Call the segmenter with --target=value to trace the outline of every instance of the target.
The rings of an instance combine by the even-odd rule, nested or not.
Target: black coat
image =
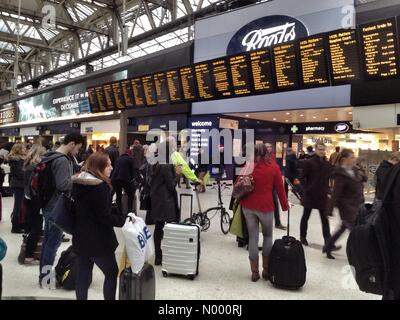
[[[376,198],[380,200],[382,199],[385,188],[385,186],[384,182],[387,174],[391,169],[394,165],[388,161],[384,160],[385,161],[382,161],[377,170],[375,174],[376,178],[376,195],[375,193]]]
[[[362,178],[355,170],[354,173],[354,177],[349,174],[344,168],[339,166],[335,168],[333,175],[334,179],[334,184],[332,196],[330,203],[331,205],[328,213],[332,212],[333,207],[338,207],[341,219],[350,223],[353,224],[355,223],[358,212],[360,206],[363,202],[364,197],[363,192],[364,188]]]
[[[298,177],[298,173],[297,162],[298,162],[297,158],[295,154],[290,154],[292,155],[288,155],[286,159],[285,176],[287,178],[291,181],[292,181]]]
[[[112,173],[112,178],[113,184],[115,181],[119,181],[130,182],[134,179],[136,175],[136,171],[134,167],[135,165],[133,158],[131,157],[127,154],[122,154],[116,161],[115,166]]]
[[[172,222],[179,221],[179,211],[176,187],[176,176],[174,166],[169,164],[152,165],[152,174],[150,192],[151,201],[150,220],[156,222]]]
[[[302,205],[306,208],[325,210],[327,209],[328,202],[329,184],[329,179],[332,174],[333,167],[326,159],[322,159],[316,155],[307,160],[302,163],[302,169],[300,178],[304,192],[302,201]]]
[[[114,169],[116,161],[119,157],[119,151],[116,145],[110,145],[103,151],[108,154],[111,161],[111,164]]]
[[[10,157],[9,159],[10,173],[9,178],[10,176],[10,182],[9,184],[11,188],[24,188],[24,173],[23,171],[24,159],[23,159],[19,157]]]
[[[108,185],[104,182],[85,172],[76,177],[73,177],[73,183],[72,196],[75,201],[76,221],[72,241],[74,252],[79,255],[87,257],[96,257],[114,254],[118,246],[118,242],[113,227],[122,227],[125,221],[125,217],[117,211],[112,211],[112,202],[111,191]]]

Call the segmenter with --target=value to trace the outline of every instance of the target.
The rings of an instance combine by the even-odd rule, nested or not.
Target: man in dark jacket
[[[104,152],[108,154],[111,161],[111,164],[114,169],[115,167],[115,163],[119,156],[119,151],[117,145],[117,138],[115,137],[111,137],[109,143],[110,141],[110,146],[107,147],[104,151]]]
[[[304,161],[300,178],[304,191],[303,201],[304,211],[300,227],[300,239],[303,244],[307,246],[308,244],[306,237],[307,236],[308,222],[313,209],[317,209],[319,210],[322,226],[323,235],[325,242],[330,238],[330,230],[328,217],[325,213],[328,203],[329,183],[329,179],[332,173],[333,167],[326,159],[326,146],[322,143],[317,143],[315,147],[315,154],[309,159]]]
[[[375,174],[376,182],[376,193],[375,195],[377,200],[382,200],[383,195],[385,188],[384,180],[385,180],[387,174],[393,166],[400,162],[400,156],[399,152],[393,152],[388,160],[383,160],[379,166]]]

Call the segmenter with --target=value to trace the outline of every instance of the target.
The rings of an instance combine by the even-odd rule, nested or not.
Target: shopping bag
[[[242,212],[240,204],[234,206],[234,215],[230,226],[230,230],[229,230],[231,234],[235,235],[240,238],[245,238],[245,234],[243,229]]]
[[[131,265],[131,269],[133,273],[137,273],[141,271],[143,267],[145,262],[149,261],[154,255],[154,243],[153,238],[149,229],[142,218],[138,217],[131,213],[128,216],[124,225],[122,228],[122,233],[124,237],[127,256]]]

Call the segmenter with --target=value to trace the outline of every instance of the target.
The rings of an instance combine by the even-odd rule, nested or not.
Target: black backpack
[[[51,169],[51,164],[53,160],[66,156],[62,154],[56,156],[50,155],[46,157],[39,163],[35,167],[30,178],[30,191],[31,201],[37,204],[40,208],[44,208],[50,200],[54,193],[55,189],[55,184]]]

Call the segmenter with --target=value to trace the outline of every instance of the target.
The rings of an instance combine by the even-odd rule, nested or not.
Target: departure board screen
[[[87,88],[89,102],[91,107],[91,112],[93,113],[101,111],[99,109],[96,93],[95,88],[91,87],[93,88]]]
[[[273,91],[273,82],[272,63],[270,51],[267,49],[261,49],[256,51],[250,52],[250,59],[251,75],[253,84],[254,92],[257,93],[267,93]]]
[[[195,65],[195,69],[196,79],[199,97],[200,100],[207,100],[214,99],[215,97],[213,87],[213,82],[211,77],[211,73],[210,66],[208,62],[204,63],[200,63]]]
[[[303,86],[309,88],[314,87],[325,86],[329,85],[329,81],[328,66],[326,58],[325,37],[321,35],[317,36],[311,37],[299,41],[300,58],[301,72],[301,78]]]
[[[147,106],[153,106],[157,105],[157,96],[155,87],[153,77],[152,75],[150,75],[142,77],[143,89],[146,101]]]
[[[299,87],[298,76],[297,56],[296,51],[296,47],[294,43],[289,43],[285,44],[279,45],[273,48],[274,62],[276,85],[278,90],[287,90],[296,89]]]
[[[396,36],[396,20],[393,18],[359,26],[361,43],[363,56],[363,66],[365,75],[368,80],[376,80],[397,77],[399,74],[399,53]]]
[[[194,69],[192,66],[188,66],[180,69],[180,74],[184,99],[188,101],[192,101],[196,100],[198,96],[197,92],[196,83],[196,78],[195,74]]]
[[[179,74],[180,73],[176,70],[166,71],[167,83],[168,87],[169,97],[171,103],[175,103],[182,102],[183,98],[181,82]]]
[[[125,105],[127,108],[131,108],[134,107],[134,98],[131,81],[127,79],[128,80],[122,80],[121,83],[121,87]]]
[[[99,108],[100,111],[107,111],[107,104],[104,93],[103,86],[97,86],[99,87],[95,87],[96,94]]]
[[[328,39],[329,54],[327,59],[330,61],[331,79],[332,83],[335,85],[345,84],[360,78],[359,58],[356,34],[356,30],[341,30],[329,34]]]
[[[233,92],[235,96],[242,96],[251,94],[250,76],[249,71],[249,66],[247,58],[247,54],[239,54],[241,55],[236,55],[229,58],[230,71],[232,78]]]
[[[229,71],[228,62],[226,58],[222,58],[211,61],[210,65],[212,70],[212,75],[214,83],[215,89],[215,98],[228,98],[233,96],[232,86],[232,82],[231,77]]]
[[[145,97],[143,89],[143,86],[141,78],[133,78],[135,79],[131,79],[131,81],[133,92],[134,100],[137,107],[144,107],[146,106]]]
[[[168,88],[166,74],[164,73],[158,73],[154,75],[154,83],[156,91],[157,98],[158,104],[165,104],[169,103]]]
[[[112,111],[116,109],[115,102],[114,100],[112,87],[110,83],[108,84],[104,84],[103,87],[104,91],[104,95],[106,103],[107,109],[110,111]]]
[[[125,109],[124,101],[121,87],[120,82],[115,82],[111,84],[113,92],[114,99],[116,108],[120,110],[121,109]]]

